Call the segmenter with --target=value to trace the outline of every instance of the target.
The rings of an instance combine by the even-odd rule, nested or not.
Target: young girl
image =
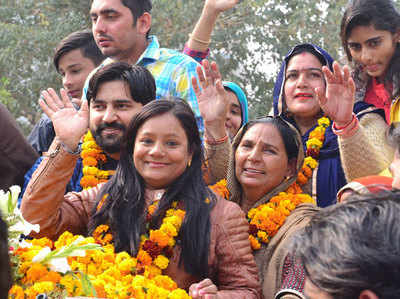
[[[399,88],[400,77],[396,74],[400,71],[400,51],[399,47],[400,31],[400,14],[396,9],[392,0],[351,0],[342,18],[341,29],[341,34],[342,44],[347,56],[348,60],[353,64],[354,70],[352,75],[357,87],[356,97],[355,101],[364,101],[377,107],[384,109],[387,123],[400,119],[400,107],[398,101],[400,93]]]

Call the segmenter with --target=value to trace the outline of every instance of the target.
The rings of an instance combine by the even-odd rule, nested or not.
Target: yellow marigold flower
[[[110,172],[109,171],[99,170],[98,170],[97,174],[97,178],[100,180],[108,180],[109,176],[110,176]]]
[[[66,275],[61,278],[60,283],[63,287],[64,286],[67,291],[69,296],[77,296],[82,295],[82,287],[80,279],[76,278],[71,275]]]
[[[89,149],[97,149],[99,148],[95,141],[93,140],[89,141],[87,141],[83,143],[82,144],[82,151],[85,151]]]
[[[177,236],[178,233],[175,227],[175,226],[168,222],[161,225],[160,230],[166,234],[170,237],[174,237]]]
[[[49,281],[44,281],[42,282],[38,282],[33,285],[33,289],[38,293],[48,293],[54,290],[55,286],[55,285],[53,282]]]
[[[180,289],[176,289],[169,294],[168,299],[190,299],[191,297],[187,294],[185,290]]]
[[[131,257],[126,251],[122,251],[122,252],[117,253],[115,257],[115,260],[116,264],[120,263],[125,260],[128,259],[132,258]]]
[[[150,238],[149,236],[150,241],[152,241],[158,244],[162,248],[168,245],[170,237],[165,233],[159,230],[150,230]]]
[[[169,263],[169,262],[168,258],[162,255],[158,255],[156,259],[154,260],[154,264],[158,267],[163,270],[167,268]]]
[[[312,169],[315,169],[317,167],[318,163],[315,159],[309,156],[304,159],[304,165],[306,165]]]
[[[330,122],[329,118],[325,117],[321,117],[318,121],[318,125],[321,126],[325,127],[325,128],[329,126],[330,124]]]
[[[257,234],[257,236],[262,242],[267,243],[269,242],[268,236],[267,236],[266,232],[262,231],[258,231]]]
[[[167,222],[173,225],[177,228],[179,228],[181,226],[182,222],[182,218],[179,217],[175,215],[173,216],[171,216],[166,219],[166,221],[169,221]]]
[[[98,172],[98,168],[96,167],[88,166],[84,166],[83,169],[83,175],[87,175],[96,176]]]
[[[29,243],[31,243],[33,245],[39,246],[43,248],[46,247],[53,248],[53,242],[49,239],[45,237],[43,238],[30,240]]]
[[[18,299],[23,299],[25,298],[24,291],[21,286],[15,285],[13,285],[9,292],[9,298]]]
[[[78,237],[73,235],[70,232],[66,231],[58,238],[58,239],[54,244],[55,248],[58,249],[59,249],[64,246],[69,245]]]
[[[323,144],[322,143],[321,141],[315,138],[310,138],[312,139],[308,139],[306,143],[306,147],[309,148],[321,148]]]
[[[260,249],[261,245],[259,242],[254,236],[250,235],[249,234],[249,238],[251,246],[253,250],[257,250]]]
[[[151,265],[147,265],[149,266],[145,266],[144,276],[149,279],[151,279],[156,276],[162,274],[162,270],[158,267]]]
[[[136,259],[132,258],[131,258],[120,261],[117,265],[118,268],[124,276],[125,275],[132,273],[133,271],[134,273],[137,263]]]
[[[177,286],[176,282],[172,280],[169,276],[163,275],[159,275],[155,277],[154,276],[153,280],[155,284],[159,287],[163,288],[170,291],[174,290],[178,287]]]

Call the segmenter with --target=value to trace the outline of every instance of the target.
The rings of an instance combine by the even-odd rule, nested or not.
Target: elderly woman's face
[[[293,175],[293,166],[289,165],[286,151],[283,140],[278,130],[271,124],[266,124],[258,123],[249,128],[242,138],[235,152],[235,173],[238,180],[242,187],[246,197],[252,197],[256,200],[266,194],[282,182],[286,176]]]
[[[294,114],[295,117],[308,118],[314,118],[319,114],[320,108],[317,97],[315,92],[315,88],[325,88],[325,83],[322,71],[322,64],[314,55],[308,52],[304,52],[294,56],[290,59],[286,69],[284,91],[284,96],[287,107],[290,112]]]
[[[192,158],[192,154],[188,150],[188,140],[185,131],[176,117],[170,113],[166,113],[147,120],[139,129],[135,141],[133,158],[136,169],[143,178],[148,188],[155,189],[166,188],[180,176],[184,172],[187,167],[189,162]]]

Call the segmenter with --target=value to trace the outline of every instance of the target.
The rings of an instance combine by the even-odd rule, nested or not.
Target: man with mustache
[[[37,196],[41,199],[50,196],[56,201],[58,197],[52,195],[59,186],[63,190],[63,194],[71,191],[77,192],[88,186],[84,181],[92,174],[85,174],[85,165],[83,158],[87,158],[81,150],[83,136],[88,139],[87,134],[88,128],[93,137],[92,142],[97,144],[97,161],[88,166],[94,166],[100,171],[106,171],[107,177],[102,176],[102,180],[107,180],[112,175],[118,164],[121,140],[125,130],[131,120],[145,104],[155,99],[155,85],[154,78],[148,70],[139,66],[131,66],[125,63],[117,62],[106,66],[94,74],[89,85],[89,95],[88,102],[83,103],[80,110],[76,110],[69,99],[66,89],[61,89],[61,99],[54,90],[50,88],[42,92],[42,96],[39,102],[42,108],[52,121],[56,136],[48,152],[38,159],[32,169],[32,178],[26,176],[26,187],[22,200],[22,207],[29,212],[40,215],[39,211],[31,211],[29,204],[23,204]],[[48,177],[59,177],[60,181],[49,183]],[[94,181],[95,186],[100,181]]]

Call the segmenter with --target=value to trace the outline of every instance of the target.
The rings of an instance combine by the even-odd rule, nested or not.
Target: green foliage
[[[32,124],[36,122],[40,116],[41,112],[37,102],[41,90],[48,87],[60,87],[60,79],[55,70],[52,63],[53,52],[56,45],[62,38],[71,32],[89,27],[88,14],[83,12],[82,4],[78,5],[69,1],[59,0],[38,1],[32,0],[17,1],[6,1],[0,7],[0,77],[7,77],[9,82],[6,87],[1,83],[0,88],[6,88],[10,96],[5,100],[1,98],[16,118],[23,116]],[[89,7],[86,2],[87,12]]]
[[[224,78],[238,83],[246,89],[250,105],[250,115],[254,117],[267,114],[272,106],[272,93],[274,82],[281,60],[291,47],[301,42],[312,42],[327,50],[336,59],[343,57],[339,35],[339,27],[346,0],[252,0],[243,2],[234,9],[220,16],[213,34],[211,46],[211,58],[219,63]],[[0,11],[0,78],[7,77],[9,83],[0,83],[0,95],[15,116],[25,116],[32,124],[38,119],[41,113],[37,103],[37,99],[41,90],[48,87],[60,88],[60,80],[52,64],[53,49],[60,40],[71,32],[90,27],[89,16],[90,1],[50,0],[1,0]],[[201,12],[204,1],[186,0],[153,0],[153,20],[152,33],[158,35],[162,46],[181,50]]]

